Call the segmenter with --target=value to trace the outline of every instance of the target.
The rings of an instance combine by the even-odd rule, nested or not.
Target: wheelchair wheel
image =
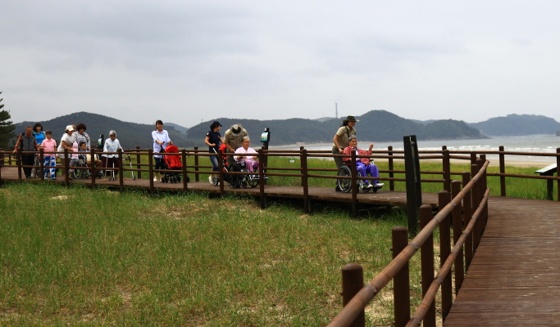
[[[253,174],[251,174],[247,176],[247,181],[249,186],[253,188],[259,185],[259,175]]]
[[[347,193],[350,192],[351,188],[352,188],[351,181],[351,172],[350,168],[346,166],[341,166],[337,173],[337,176],[342,177],[337,179],[338,188],[343,192]]]
[[[245,188],[249,185],[249,177],[252,175],[240,175],[240,187]],[[246,173],[248,173],[248,170],[244,169],[242,169],[241,172]]]

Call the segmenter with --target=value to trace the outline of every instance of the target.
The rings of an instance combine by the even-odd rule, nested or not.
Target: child
[[[57,150],[57,142],[52,137],[52,132],[49,130],[45,132],[46,138],[42,142],[39,148],[44,150],[44,167],[53,167],[51,168],[44,168],[44,178],[48,179],[50,174],[50,179],[56,180],[56,158],[55,154]]]
[[[72,150],[71,159],[69,165],[70,169],[69,170],[69,176],[74,176],[75,178],[74,169],[71,168],[73,167],[76,167],[79,161],[79,147],[77,142],[75,140],[72,145]]]
[[[375,179],[379,177],[379,172],[377,166],[372,163],[369,157],[363,157],[356,161],[356,168],[359,173],[364,177],[369,175],[374,178],[373,185],[370,180],[363,181],[366,183],[364,187],[370,189],[376,188],[377,189],[381,188],[385,184],[381,183],[378,183],[377,179]],[[343,157],[343,161],[348,161],[352,159],[350,157],[353,151],[358,156],[371,156],[373,147],[373,144],[370,144],[369,150],[365,150],[357,148],[357,139],[355,136],[351,136],[348,138],[349,144],[342,152],[349,157]]]
[[[87,143],[82,141],[79,145],[79,159],[83,159],[87,166],[92,167],[92,165],[95,165],[97,173],[101,172],[102,161],[98,159],[92,159],[91,155],[87,148]]]

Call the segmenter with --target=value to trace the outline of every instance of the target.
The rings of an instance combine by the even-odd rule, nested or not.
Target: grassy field
[[[210,199],[200,194],[173,195],[158,197],[132,192],[115,192],[77,187],[66,188],[53,185],[10,184],[0,189],[1,226],[0,325],[15,326],[115,326],[323,326],[341,309],[340,286],[340,268],[351,261],[364,265],[366,279],[370,279],[390,261],[390,231],[392,227],[405,224],[405,214],[397,211],[379,211],[352,219],[346,211],[326,207],[312,216],[301,214],[301,208],[274,202],[269,209],[261,210],[252,200],[235,198]],[[377,323],[383,324],[385,317],[382,313]]]
[[[406,214],[397,209],[383,209],[361,212],[358,218],[350,217],[349,211],[332,206],[317,207],[313,216],[302,214],[300,204],[274,202],[264,211],[251,199],[229,197],[209,199],[206,194],[193,194],[158,196],[132,192],[118,192],[74,186],[69,188],[52,185],[7,184],[0,189],[0,259],[0,326],[19,326],[323,326],[341,309],[340,268],[351,261],[364,265],[365,280],[369,280],[390,261],[390,237],[393,226],[406,226]],[[508,178],[508,195],[531,198],[545,198],[545,181]],[[391,326],[392,311],[389,286],[369,309],[377,313],[367,316],[373,326]],[[271,176],[269,183],[276,185],[292,185],[298,178]],[[507,173],[534,174],[534,168],[508,167]],[[319,169],[332,167],[332,161],[313,160],[310,166]],[[311,185],[332,187],[334,180],[315,178]],[[499,179],[491,178],[488,183],[494,195],[499,193]],[[442,184],[423,183],[424,191],[438,192]],[[441,171],[439,164],[426,163],[422,167],[423,171]],[[468,164],[463,167],[454,166],[454,171],[468,170]],[[289,162],[275,162],[276,166],[294,164]],[[419,285],[415,283],[413,293],[419,294]],[[412,276],[417,277],[415,267],[411,264]],[[379,162],[380,169],[386,169],[386,163]],[[396,187],[404,191],[404,182]]]

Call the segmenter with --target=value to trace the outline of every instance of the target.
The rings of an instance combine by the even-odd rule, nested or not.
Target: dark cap
[[[219,127],[223,126],[217,121],[215,121],[210,125],[210,129],[214,129],[216,127],[221,126]]]
[[[347,122],[357,122],[360,120],[356,120],[354,116],[350,115],[344,120]]]

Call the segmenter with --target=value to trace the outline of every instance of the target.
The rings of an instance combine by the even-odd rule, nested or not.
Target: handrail
[[[443,189],[449,191],[451,176],[459,174],[451,171],[449,160],[459,160],[467,162],[477,155],[499,155],[499,172],[488,172],[488,176],[500,180],[499,192],[501,196],[507,196],[506,183],[506,178],[524,178],[536,180],[546,180],[551,186],[556,185],[556,189],[560,188],[560,175],[553,176],[523,175],[512,173],[506,171],[506,156],[530,155],[546,158],[556,158],[557,163],[560,164],[560,147],[553,153],[541,153],[505,151],[501,145],[500,151],[484,150],[479,151],[449,150],[445,146],[440,150],[419,150],[419,158],[422,162],[426,160],[440,160],[444,163],[443,171],[422,171],[421,182],[426,183],[443,183]],[[382,180],[388,183],[387,190],[395,191],[395,182],[405,181],[402,177],[404,170],[395,170],[394,162],[404,161],[404,151],[388,147],[388,150],[378,149],[374,150],[371,157],[380,162],[387,162],[388,168],[380,171]],[[276,167],[268,166],[267,176],[280,176],[300,178],[315,178],[336,179],[336,168],[313,168],[308,165],[305,177],[300,167]],[[200,181],[200,175],[210,173],[211,166],[198,159],[214,155],[196,148],[190,149],[185,149],[187,157],[194,157],[188,164],[187,174],[194,174],[194,181]],[[153,162],[150,166],[148,160],[139,160],[148,156],[149,151],[136,148],[123,151],[123,155],[131,155],[136,161],[135,168],[123,167],[124,172],[132,171],[140,179],[143,172],[150,172],[153,168]],[[18,154],[33,153],[41,152],[21,152],[14,154],[10,151],[0,151],[4,156],[3,162],[5,167],[15,166],[19,167],[19,180],[25,178],[21,173],[21,169],[31,167],[22,164],[18,159]],[[295,157],[301,159],[303,147],[298,150],[261,150],[266,161],[266,157]],[[322,150],[305,150],[306,161],[313,158],[330,160],[335,156],[345,156],[343,155],[333,155],[330,151]],[[321,175],[317,172],[331,172],[332,174]],[[556,192],[558,196],[555,200],[560,201],[560,192]],[[98,150],[91,150],[98,155],[102,153]],[[43,168],[40,162],[35,168]],[[437,178],[438,174],[442,178]]]
[[[477,185],[482,178],[485,178],[489,161],[486,161],[477,173],[450,202],[437,213],[430,221],[388,265],[357,293],[328,325],[329,327],[350,326],[363,310],[368,303],[405,267],[413,256],[422,246],[428,238],[432,237],[434,231],[440,224],[445,219],[450,215],[455,208],[460,207],[461,202],[466,196],[468,192],[476,190]],[[488,190],[484,191],[485,196],[477,205],[477,212],[481,211],[486,205],[488,197]],[[472,217],[469,226],[475,225],[478,217]],[[421,312],[427,311],[427,308],[422,308]],[[465,230],[463,235],[467,235]],[[425,206],[423,211],[426,212]],[[425,306],[425,302],[421,305]],[[433,293],[430,290],[429,294]]]

